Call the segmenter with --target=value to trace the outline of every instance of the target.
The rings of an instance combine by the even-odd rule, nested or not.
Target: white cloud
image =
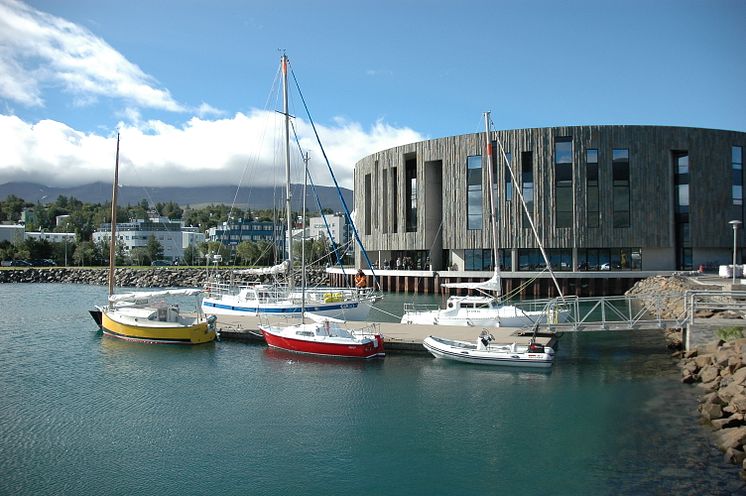
[[[179,127],[156,120],[142,122],[135,110],[125,114],[126,121],[119,124],[121,135],[121,159],[120,182],[127,185],[152,187],[242,184],[246,186],[284,184],[284,169],[283,138],[281,116],[277,112],[255,110],[247,114],[238,113],[229,118],[208,120],[195,116]],[[51,120],[28,123],[14,115],[0,115],[0,134],[3,138],[3,145],[0,149],[0,184],[13,181],[33,181],[49,186],[71,186],[97,181],[111,182],[115,153],[115,133],[89,133],[76,130],[63,123]],[[332,126],[316,126],[340,186],[351,188],[355,162],[368,154],[395,146],[425,139],[422,135],[408,128],[397,128],[378,120],[368,131],[358,123],[337,119]],[[301,119],[296,119],[295,123],[302,149],[310,151],[312,176],[316,184],[329,186],[332,182],[310,125]],[[301,163],[297,145],[291,147],[294,163],[293,182],[302,183]]]
[[[74,105],[86,105],[103,96],[126,99],[136,106],[178,112],[185,111],[184,107],[172,98],[168,90],[157,87],[157,82],[100,38],[84,28],[58,17],[42,12],[16,0],[0,0],[0,97],[31,107],[40,107],[44,105],[40,89],[46,85],[57,85],[75,96]]]

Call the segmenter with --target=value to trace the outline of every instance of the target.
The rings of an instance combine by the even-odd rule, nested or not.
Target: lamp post
[[[733,227],[733,261],[732,270],[733,268],[732,284],[735,284],[736,276],[736,262],[737,240],[737,228],[743,223],[739,220],[732,220],[728,222]]]

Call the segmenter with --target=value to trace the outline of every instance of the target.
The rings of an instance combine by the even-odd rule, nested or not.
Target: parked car
[[[600,270],[605,271],[611,270],[610,269],[610,265],[609,263],[605,263],[600,266]]]
[[[151,266],[167,266],[171,265],[168,261],[160,260],[156,260],[151,263]]]

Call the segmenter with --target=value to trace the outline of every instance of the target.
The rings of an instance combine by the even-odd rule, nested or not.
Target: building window
[[[600,224],[600,209],[599,186],[598,149],[586,149],[586,221],[587,227],[592,227],[597,228]]]
[[[392,203],[392,228],[391,232],[394,233],[398,232],[398,183],[397,168],[393,167],[391,170]]]
[[[388,223],[389,215],[389,199],[390,195],[388,187],[389,181],[389,169],[384,169],[382,183],[383,181],[382,190],[383,193],[382,198],[382,224],[381,229],[382,233],[388,233],[389,221]]]
[[[406,232],[417,232],[417,170],[416,157],[411,158],[405,158],[406,188]]]
[[[629,228],[631,223],[630,220],[630,182],[629,153],[629,149],[613,149],[612,154],[613,196],[613,227],[618,228]]]
[[[742,147],[736,146],[732,146],[732,170],[733,174],[732,197],[733,205],[743,205],[743,184],[742,161]]]
[[[512,159],[512,153],[506,152],[504,157],[508,159],[504,169],[505,193],[505,201],[512,201],[513,189],[513,180],[512,175],[510,170]]]
[[[533,177],[533,154],[531,151],[521,152],[521,179],[522,195],[528,211],[533,217],[534,182]],[[523,227],[530,227],[529,221],[524,212],[523,219]]]
[[[372,181],[371,174],[366,174],[364,178],[365,211],[364,210],[365,220],[364,227],[366,235],[370,235],[372,231],[372,221],[371,223],[372,210],[371,206],[372,200]]]
[[[676,262],[677,268],[684,270],[692,269],[690,228],[689,219],[689,159],[687,151],[673,151],[674,179],[674,211]]]
[[[555,145],[555,204],[556,228],[567,228],[572,227],[573,219],[573,172],[572,141],[571,137],[556,138]]]
[[[464,251],[464,270],[483,271],[488,271],[493,269],[493,254],[492,250],[486,249],[478,249],[472,250],[468,249]]]
[[[483,208],[482,195],[482,159],[481,155],[467,156],[467,228],[470,230],[478,230],[482,229]]]

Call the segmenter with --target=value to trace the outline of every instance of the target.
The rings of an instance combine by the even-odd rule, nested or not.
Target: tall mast
[[[490,213],[489,217],[492,236],[492,241],[494,265],[494,272],[499,273],[499,263],[497,226],[497,222],[495,210],[496,199],[494,197],[494,187],[495,183],[494,178],[492,154],[493,153],[489,122],[490,118],[490,111],[484,112],[485,124],[485,133],[487,162],[488,170]]]
[[[285,148],[286,184],[286,200],[287,236],[287,259],[289,263],[288,274],[288,285],[292,288],[294,283],[293,272],[292,247],[291,190],[290,161],[290,144],[289,121],[288,96],[288,81],[287,68],[288,60],[287,55],[283,53],[281,60],[283,83],[283,112],[285,119],[284,126]]]
[[[301,301],[302,305],[301,310],[301,323],[304,323],[305,304],[307,279],[306,266],[306,254],[305,233],[306,225],[305,221],[306,209],[307,187],[308,179],[309,175],[308,170],[308,163],[310,159],[310,155],[307,151],[303,156],[304,164],[304,181],[302,203],[302,230],[303,234],[301,240],[301,274],[302,292]]]
[[[114,179],[112,189],[111,222],[111,236],[109,245],[109,264],[108,287],[108,293],[110,297],[114,292],[114,287],[115,283],[114,279],[115,269],[116,241],[117,206],[118,180],[119,156],[119,150],[120,136],[118,132],[117,137],[117,142]]]

